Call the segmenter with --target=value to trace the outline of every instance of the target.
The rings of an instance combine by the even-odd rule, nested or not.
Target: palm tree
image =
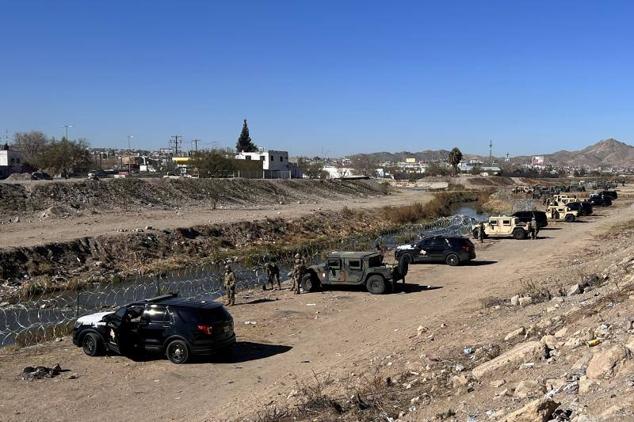
[[[457,175],[458,173],[458,166],[461,161],[462,161],[463,155],[461,151],[456,147],[454,147],[450,152],[448,156],[448,163],[452,166],[454,170],[454,174]]]

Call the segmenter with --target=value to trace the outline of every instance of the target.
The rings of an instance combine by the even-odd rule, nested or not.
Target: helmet
[[[224,270],[230,270],[231,268],[229,264],[226,264],[224,268],[226,269]]]

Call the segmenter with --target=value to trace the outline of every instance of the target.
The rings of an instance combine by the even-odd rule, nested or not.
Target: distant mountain
[[[559,166],[590,167],[588,168],[605,167],[634,167],[634,146],[629,145],[611,138],[596,143],[581,150],[577,151],[568,151],[564,150],[549,154],[544,155],[546,164],[550,165]],[[531,157],[515,157],[515,160],[528,159]]]
[[[544,156],[546,165],[584,167],[592,168],[601,167],[623,167],[634,168],[634,146],[609,138],[578,151],[568,151],[564,150],[549,154],[534,154]],[[416,158],[416,160],[429,161],[446,160],[449,150],[426,150],[418,152],[381,152],[365,154],[355,154],[359,156],[367,156],[380,162],[390,161],[395,162],[403,161],[407,158]],[[519,163],[530,163],[532,156],[517,156],[512,158],[512,162]],[[463,152],[465,159],[479,159],[488,163],[488,157]],[[499,163],[505,159],[497,156],[494,160]]]

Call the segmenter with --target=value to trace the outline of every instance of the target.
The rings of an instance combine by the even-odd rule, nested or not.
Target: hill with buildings
[[[579,167],[596,168],[600,167],[609,168],[634,168],[634,146],[610,138],[596,143],[578,151],[569,151],[563,150],[548,154],[535,154],[544,156],[545,164],[560,167]],[[450,151],[442,149],[440,150],[428,150],[417,152],[381,152],[356,155],[365,157],[380,162],[402,162],[409,158],[414,158],[418,161],[445,161]],[[489,157],[473,154],[463,151],[465,159],[481,160],[488,163]],[[531,162],[532,156],[516,156],[510,160],[518,164]],[[505,161],[504,157],[493,158],[497,163]]]

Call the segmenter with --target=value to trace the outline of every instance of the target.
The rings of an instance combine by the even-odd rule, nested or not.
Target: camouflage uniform
[[[281,285],[279,275],[279,268],[275,262],[268,262],[265,267],[266,267],[267,279],[268,283],[271,285],[271,289],[275,289],[274,283],[277,282],[277,289],[281,291]]]
[[[296,257],[292,275],[293,282],[292,289],[295,294],[300,294],[301,283],[301,279],[305,271],[305,264],[299,253]]]
[[[533,216],[532,220],[531,218],[532,231],[531,233],[532,239],[536,239],[539,231],[539,228],[536,221],[535,217]]]
[[[485,226],[484,223],[480,223],[478,234],[479,239],[480,243],[483,243],[484,239],[485,230]]]
[[[235,302],[236,278],[235,275],[229,266],[225,267],[224,283],[226,299],[226,304],[229,306],[234,306]]]

